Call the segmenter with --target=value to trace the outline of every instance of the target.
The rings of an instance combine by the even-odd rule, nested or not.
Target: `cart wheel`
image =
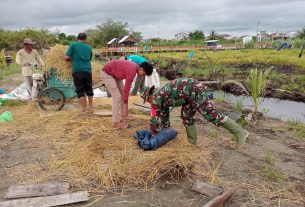
[[[59,89],[53,88],[46,88],[38,94],[38,102],[41,109],[51,111],[58,111],[62,109],[65,104],[65,99],[64,95]]]

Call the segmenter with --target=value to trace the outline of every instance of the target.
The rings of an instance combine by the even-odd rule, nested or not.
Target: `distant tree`
[[[305,28],[304,26],[302,30],[297,32],[297,37],[301,39],[305,39]]]
[[[132,30],[131,35],[137,42],[140,42],[141,41],[143,37],[141,32],[137,32],[133,31]]]
[[[215,31],[213,29],[209,35],[209,40],[216,40],[218,36],[217,35]]]
[[[89,29],[84,32],[86,32],[88,37],[87,42],[93,47],[103,47],[107,45],[105,44],[111,40],[111,39],[116,38],[122,38],[123,36],[130,35],[138,41],[141,41],[143,37],[142,36],[141,32],[133,31],[129,31],[127,22],[115,21],[109,18],[106,22],[100,25],[97,25],[95,29]]]
[[[25,37],[26,38],[31,38],[35,43],[36,41],[35,47],[38,49],[47,48],[55,44],[57,35],[53,33],[46,29],[27,28],[19,31],[4,31],[3,38],[4,44],[6,49],[16,51],[23,47],[22,43]]]
[[[97,26],[96,29],[90,29],[85,32],[88,34],[88,42],[94,47],[101,46],[105,46],[107,42],[114,38],[119,38],[129,34],[128,29],[128,22],[124,23],[120,21],[116,22],[111,19],[108,19],[107,22]]]
[[[189,38],[192,40],[198,40],[202,39],[203,40],[205,38],[204,33],[200,30],[195,30],[194,32],[190,32],[189,34]]]
[[[76,39],[77,39],[75,35],[68,35],[66,38],[69,42],[76,41]]]
[[[58,36],[59,41],[67,40],[66,39],[66,34],[64,33],[59,33]]]

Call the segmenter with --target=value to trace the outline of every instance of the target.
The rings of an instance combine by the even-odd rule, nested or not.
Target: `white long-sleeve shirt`
[[[32,49],[31,53],[29,53],[24,49],[22,49],[18,51],[16,57],[16,63],[21,66],[22,70],[22,75],[25,76],[32,76],[33,72],[32,70],[32,66],[25,65],[25,64],[30,63],[31,65],[36,64],[39,66],[37,67],[44,67],[45,65],[41,57],[37,51],[38,50]]]

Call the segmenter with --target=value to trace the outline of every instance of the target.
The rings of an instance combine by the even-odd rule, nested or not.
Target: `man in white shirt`
[[[33,72],[32,68],[39,67],[44,67],[45,65],[41,57],[37,51],[31,47],[36,43],[29,38],[25,38],[23,43],[24,47],[24,48],[18,51],[16,57],[16,63],[21,66],[22,70],[22,74],[28,91],[31,96],[32,96],[33,77],[32,79]]]

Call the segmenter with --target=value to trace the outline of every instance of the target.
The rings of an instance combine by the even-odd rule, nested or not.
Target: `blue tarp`
[[[153,136],[151,134],[150,130],[138,130],[134,135],[134,136],[137,140],[137,144],[144,150],[153,150],[158,148],[164,145],[168,142],[176,137],[177,133],[177,132],[175,129],[171,128],[165,128],[162,130],[157,134]]]

